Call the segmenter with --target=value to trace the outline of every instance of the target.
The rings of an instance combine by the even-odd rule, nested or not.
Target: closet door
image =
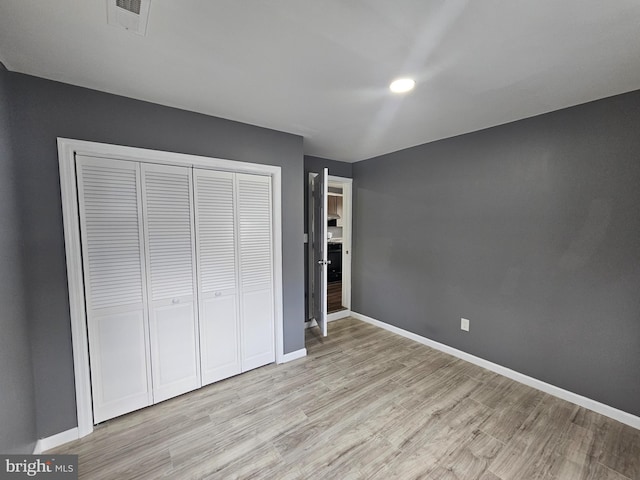
[[[147,327],[147,302],[144,284],[145,274],[143,237],[142,233],[139,164],[131,162],[78,156],[76,160],[83,263],[85,286],[94,422],[100,422],[152,404],[149,362],[149,347]]]
[[[199,353],[195,287],[195,255],[192,198],[192,180],[190,168],[147,164],[142,164],[143,207],[148,271],[147,276],[153,393],[153,402],[159,402],[200,387]]]
[[[241,373],[238,312],[238,295],[236,249],[237,238],[235,222],[234,195],[234,177],[233,173],[194,169],[194,196],[195,202],[198,269],[198,285],[201,355],[202,383],[207,384]]]
[[[241,296],[240,309],[241,307],[242,370],[246,371],[275,361],[273,285],[271,177],[245,174],[236,174],[237,210]]]

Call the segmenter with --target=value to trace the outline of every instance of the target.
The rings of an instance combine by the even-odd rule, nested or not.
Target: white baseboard
[[[640,417],[580,395],[563,389],[489,361],[427,338],[361,314],[356,312],[351,312],[352,317],[410,339],[430,347],[492,371],[518,382],[526,385],[608,417],[640,430]]]
[[[79,438],[79,432],[77,427],[72,428],[72,429],[44,438],[37,440],[34,450],[33,454],[37,455],[54,448],[77,439]]]
[[[327,315],[327,322],[330,322],[342,319],[351,316],[352,311],[348,310],[340,310],[342,311],[335,312]],[[311,328],[317,326],[317,323],[315,319],[305,321],[305,328]]]
[[[330,322],[337,320],[338,320],[351,316],[351,311],[347,309],[339,311],[338,311],[327,315],[327,321]]]
[[[283,355],[282,360],[280,363],[285,363],[299,359],[305,357],[307,354],[306,348],[303,348],[296,351],[291,352]]]

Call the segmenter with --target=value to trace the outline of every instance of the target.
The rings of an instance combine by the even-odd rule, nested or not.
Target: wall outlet
[[[468,319],[462,318],[461,319],[461,330],[469,332],[470,321]]]

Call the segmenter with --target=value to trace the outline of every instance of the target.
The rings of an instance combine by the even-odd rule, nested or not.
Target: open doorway
[[[327,209],[328,225],[328,257],[331,262],[328,267],[327,284],[327,312],[329,321],[332,317],[342,318],[341,312],[350,311],[351,297],[351,198],[351,179],[343,179],[329,176]]]
[[[308,277],[309,285],[309,312],[314,312],[314,292],[318,292],[325,288],[326,296],[325,312],[327,321],[335,320],[349,316],[351,307],[352,210],[352,179],[328,175],[326,206],[326,250],[327,270],[323,280],[317,273],[319,266],[313,251],[314,245],[310,242]],[[316,174],[310,173],[309,178],[309,224],[313,226],[316,213],[314,209],[315,202],[312,185]],[[316,326],[316,321],[312,319],[307,326]],[[320,281],[326,285],[316,285]]]

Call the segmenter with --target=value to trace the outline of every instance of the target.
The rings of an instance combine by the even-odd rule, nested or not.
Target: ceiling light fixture
[[[410,78],[402,78],[395,80],[391,83],[389,87],[392,92],[397,93],[404,93],[409,91],[413,89],[415,85],[415,81]]]

